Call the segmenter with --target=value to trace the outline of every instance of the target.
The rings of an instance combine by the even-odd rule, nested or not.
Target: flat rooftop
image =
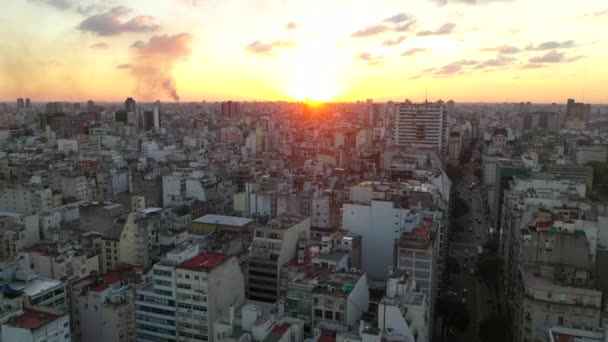
[[[22,291],[28,296],[35,296],[43,292],[56,287],[63,285],[64,283],[58,280],[47,278],[41,278],[39,277],[33,280],[32,280],[27,283],[23,282],[16,282],[9,285],[12,289]]]
[[[192,258],[178,265],[178,268],[191,270],[202,271],[210,271],[229,258],[223,254],[207,252],[203,252]]]
[[[192,221],[195,223],[210,224],[216,224],[220,225],[238,227],[242,227],[254,221],[248,218],[228,216],[211,214],[209,214]]]
[[[16,317],[15,320],[8,324],[14,327],[18,328],[31,330],[35,330],[61,317],[60,315],[56,315],[51,313],[44,312],[31,309],[24,309],[24,313],[20,316]]]

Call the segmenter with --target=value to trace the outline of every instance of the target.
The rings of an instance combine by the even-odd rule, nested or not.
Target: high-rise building
[[[25,108],[27,109],[31,108],[31,102],[30,98],[26,98],[25,101]]]
[[[571,129],[575,129],[579,130],[584,129],[588,125],[591,111],[591,105],[582,103],[578,103],[573,99],[568,99],[567,103],[565,120],[563,124],[564,128]]]
[[[221,116],[225,118],[228,117],[232,118],[238,116],[240,113],[240,105],[238,102],[228,101],[226,102],[222,102],[221,105]]]
[[[304,259],[307,246],[310,240],[310,218],[294,217],[281,217],[270,222],[270,226],[257,228],[251,245],[251,252],[248,264],[249,280],[249,299],[272,303],[276,302],[279,298],[280,289],[279,284],[281,267],[295,258]]]
[[[433,103],[428,102],[417,104],[407,101],[399,105],[395,115],[395,145],[400,146],[409,146],[413,147],[434,149],[443,155],[447,152],[447,117],[445,105],[441,102]]]
[[[125,110],[128,112],[135,112],[136,110],[136,102],[133,98],[129,97],[125,100]]]
[[[23,109],[24,109],[25,105],[24,104],[24,99],[22,98],[18,98],[17,101],[17,108],[18,110]]]
[[[154,125],[155,120],[154,119],[155,113],[156,112],[147,110],[148,111],[144,111],[143,116],[143,127],[144,131],[148,131],[152,130],[155,126]]]

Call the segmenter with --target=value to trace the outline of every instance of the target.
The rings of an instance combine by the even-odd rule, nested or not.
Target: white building
[[[137,341],[156,341],[160,339],[172,341],[180,340],[197,341],[211,341],[214,334],[213,322],[218,318],[229,313],[229,308],[234,305],[239,306],[245,298],[244,278],[236,258],[214,253],[199,253],[198,245],[187,244],[178,247],[167,253],[166,260],[154,265],[150,276],[151,283],[137,291],[136,309],[137,329]]]
[[[434,103],[426,103],[416,104],[407,101],[399,105],[395,115],[395,145],[400,146],[409,146],[434,149],[441,155],[445,155],[447,151],[447,115],[445,106],[442,102]]]
[[[386,296],[380,301],[378,308],[378,327],[383,327],[383,329],[389,333],[387,337],[394,336],[398,336],[401,338],[395,339],[387,338],[387,340],[404,340],[408,342],[428,342],[432,333],[430,322],[431,318],[427,296],[422,292],[416,291],[416,284],[415,280],[405,277],[397,272],[389,275],[387,282]]]
[[[72,342],[70,332],[70,322],[68,314],[58,310],[54,310],[46,308],[37,307],[24,309],[23,314],[12,319],[8,322],[2,325],[2,341],[35,342],[47,341],[51,342]]]
[[[361,236],[363,241],[362,256],[362,270],[369,275],[378,276],[382,277],[387,273],[389,266],[393,265],[395,243],[403,232],[410,231],[421,222],[422,216],[412,212],[408,209],[395,208],[393,202],[372,200],[370,204],[352,204],[348,203],[343,205],[343,228]]]
[[[34,185],[29,186],[23,185],[5,184],[0,185],[0,210],[17,212],[23,214],[32,214],[49,210],[53,208],[53,198],[52,189]]]

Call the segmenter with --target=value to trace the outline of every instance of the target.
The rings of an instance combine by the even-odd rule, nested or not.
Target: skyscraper
[[[17,108],[18,110],[23,109],[24,109],[24,99],[22,98],[18,98],[17,101]]]
[[[125,110],[128,112],[135,112],[136,108],[136,102],[133,98],[129,97],[125,100]]]
[[[446,152],[447,148],[447,116],[445,106],[443,102],[431,103],[427,102],[418,104],[415,104],[408,100],[400,105],[399,103],[395,116],[395,145],[400,146],[408,146],[434,149],[443,156]]]
[[[30,98],[26,98],[25,101],[25,108],[27,109],[31,108],[31,102]]]
[[[221,116],[224,117],[235,117],[239,115],[240,113],[240,106],[238,102],[228,101],[226,102],[222,102],[221,105]]]

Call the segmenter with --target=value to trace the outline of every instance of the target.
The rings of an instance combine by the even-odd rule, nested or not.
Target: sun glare
[[[336,66],[334,66],[332,60],[334,56],[326,56],[318,55],[309,53],[300,54],[299,62],[296,64],[297,71],[288,79],[286,90],[287,94],[295,100],[314,102],[325,102],[336,98],[340,93],[340,87],[338,83],[338,78],[336,74]],[[318,46],[317,49],[311,49],[306,51],[318,51]]]

